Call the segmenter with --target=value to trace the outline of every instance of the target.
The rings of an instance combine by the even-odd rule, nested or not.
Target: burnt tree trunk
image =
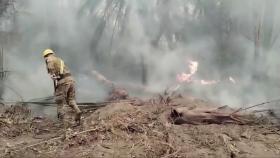
[[[91,49],[93,58],[95,58],[97,62],[98,60],[99,62],[100,55],[98,52],[97,54],[98,50],[98,46],[101,39],[103,35],[106,25],[106,21],[103,19],[101,19],[96,29],[95,30],[91,40]]]
[[[253,74],[253,79],[258,80],[262,79],[261,78],[262,72],[262,68],[263,66],[261,60],[261,28],[262,30],[261,20],[262,19],[258,18],[258,22],[255,28],[254,39],[254,59],[253,72],[252,70]]]
[[[0,53],[0,99],[2,99],[4,91],[4,80],[6,76],[6,73],[4,69],[4,55],[3,48],[1,48]]]
[[[0,0],[0,16],[2,16],[4,14],[11,3],[11,1],[9,0]]]
[[[141,76],[142,82],[143,85],[147,85],[148,79],[147,80],[148,75],[148,71],[147,66],[144,55],[141,55],[140,60],[141,58],[141,66],[142,76],[141,74],[142,78]]]

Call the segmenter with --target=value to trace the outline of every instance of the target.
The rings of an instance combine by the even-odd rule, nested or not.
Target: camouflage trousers
[[[77,105],[76,101],[75,86],[74,82],[67,82],[65,83],[60,84],[56,87],[55,94],[55,98],[57,105],[57,109],[58,119],[62,121],[63,121],[64,126],[67,128],[71,125],[73,121],[72,120],[74,119],[71,119],[73,115],[73,110],[75,114],[75,121],[78,121],[79,123],[80,119],[81,111]]]

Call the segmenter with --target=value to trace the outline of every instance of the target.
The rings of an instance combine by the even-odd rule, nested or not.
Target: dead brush
[[[145,156],[143,157],[175,157],[179,154],[178,149],[168,142],[169,136],[167,130],[163,124],[158,118],[158,116],[141,110],[132,110],[124,112],[115,114],[103,120],[99,120],[99,122],[95,122],[95,126],[102,127],[100,128],[106,129],[105,139],[115,140],[116,141],[120,140],[128,142],[132,141],[134,145],[129,153],[132,155],[136,147],[144,150]]]
[[[110,130],[113,131],[116,129],[119,129],[128,133],[128,134],[139,133],[144,133],[145,129],[145,126],[149,120],[149,116],[140,111],[133,111],[135,112],[124,113],[113,116],[108,120],[105,121],[109,123],[107,123],[106,126],[114,130]]]
[[[207,127],[204,128],[200,127],[194,127],[189,130],[192,137],[194,143],[197,144],[198,147],[206,147],[212,150],[214,150],[218,147],[222,145],[223,145],[223,143],[216,134],[209,131]]]
[[[152,99],[150,99],[149,103],[151,103],[153,105],[157,105],[172,106],[177,106],[178,104],[174,102],[175,99],[182,98],[182,95],[180,94],[175,93],[177,92],[170,92],[167,90],[165,90],[162,94],[158,94],[157,97],[156,97]]]
[[[12,106],[5,109],[1,115],[0,120],[0,134],[9,137],[15,137],[27,132],[31,131],[30,126],[31,115],[31,111],[26,107],[19,105],[14,105],[16,106]]]
[[[13,124],[17,124],[30,118],[31,116],[31,110],[28,109],[28,108],[21,105],[15,105],[10,107],[5,110],[1,117],[2,118],[10,119],[10,122],[11,120]]]

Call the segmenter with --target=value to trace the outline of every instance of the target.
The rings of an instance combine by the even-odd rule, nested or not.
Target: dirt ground
[[[21,106],[5,107],[1,107],[0,126],[0,156],[10,158],[60,157],[67,158],[83,157],[88,158],[122,158],[126,157],[137,158],[155,158],[159,157],[168,158],[209,158],[244,157],[276,158],[280,157],[280,131],[276,126],[268,121],[257,121],[256,123],[248,125],[224,124],[192,125],[188,124],[176,125],[169,121],[168,117],[172,108],[177,107],[185,107],[189,108],[204,107],[217,107],[219,106],[204,101],[192,98],[179,96],[171,97],[162,96],[143,101],[137,99],[132,102],[123,102],[117,101],[95,111],[87,112],[83,115],[83,120],[82,125],[65,131],[59,122],[46,118],[32,118],[28,109]]]

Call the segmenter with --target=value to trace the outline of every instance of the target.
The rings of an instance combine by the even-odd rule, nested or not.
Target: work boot
[[[58,112],[57,115],[58,120],[63,120],[63,116],[61,112]]]
[[[76,112],[75,121],[78,125],[80,125],[82,112],[78,112],[77,114]]]

